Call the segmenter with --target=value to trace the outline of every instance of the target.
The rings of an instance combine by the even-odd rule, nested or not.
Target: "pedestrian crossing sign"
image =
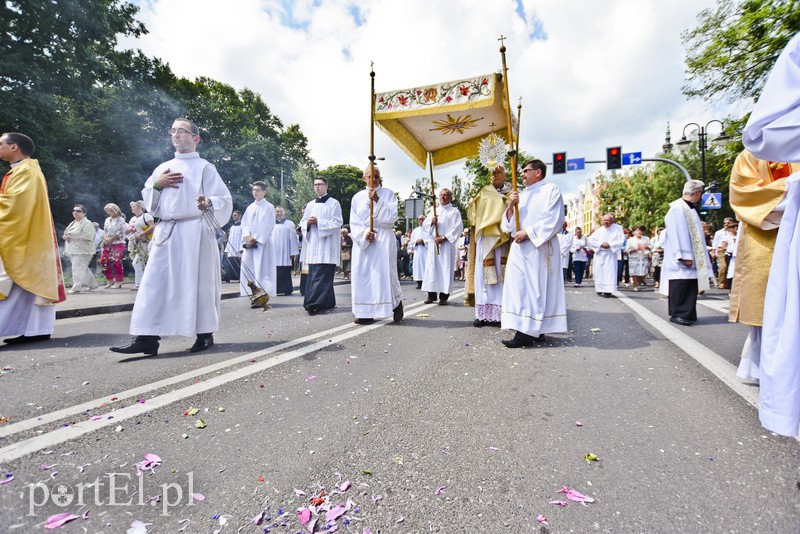
[[[722,205],[722,193],[704,193],[702,197],[702,204],[701,208],[705,210],[712,209],[721,209]]]

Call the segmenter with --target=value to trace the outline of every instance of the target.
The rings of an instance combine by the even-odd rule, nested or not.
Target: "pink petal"
[[[297,515],[301,525],[306,525],[310,521],[311,517],[311,510],[307,507],[299,510]]]
[[[58,528],[63,525],[69,522],[79,518],[79,516],[69,513],[61,513],[49,517],[45,525],[45,529],[53,529]]]
[[[194,499],[201,502],[205,500],[206,498],[204,494],[198,493],[193,493],[192,495],[193,499]]]
[[[316,379],[316,376],[314,375],[309,375],[307,378],[308,381]]]
[[[346,481],[340,485],[340,489],[341,491],[345,491],[349,489],[351,486],[351,485],[350,481]]]
[[[549,502],[551,504],[565,507],[568,506],[568,503],[564,501],[560,500],[553,500]]]
[[[579,427],[583,426],[583,423],[580,421],[576,421],[575,425]]]
[[[368,528],[364,530],[362,534],[372,534],[370,529]]]
[[[90,421],[96,421],[102,419],[102,416],[96,415],[97,416],[92,416],[90,419]]]
[[[384,496],[380,495],[373,495],[372,498],[373,502],[376,503],[382,500]]]
[[[8,484],[14,480],[14,475],[10,473],[8,473],[4,478],[0,479],[0,485]]]
[[[86,510],[81,516],[82,519],[87,520],[88,520],[89,512],[89,510]]]
[[[556,492],[565,494],[566,498],[573,501],[577,502],[586,503],[593,503],[594,499],[584,495],[576,490],[564,487]]]
[[[337,519],[345,513],[345,505],[339,505],[327,512],[325,520],[329,522]]]
[[[327,523],[326,526],[325,531],[328,532],[334,532],[338,531],[338,524],[334,523]]]
[[[306,493],[300,489],[294,488],[294,491],[298,497],[302,496],[306,496]]]
[[[442,486],[437,488],[434,493],[436,495],[440,495],[442,491],[446,488],[446,486]]]
[[[541,514],[536,517],[536,521],[543,524],[548,525],[548,523],[546,517],[543,515]]]
[[[306,526],[307,532],[312,533],[314,532],[315,527],[318,520],[318,518],[314,517]]]
[[[156,463],[156,462],[160,464],[163,460],[158,456],[157,455],[150,453],[146,453],[145,457],[148,461]]]
[[[49,470],[54,467],[58,465],[59,464],[53,464],[49,465],[45,464],[41,464],[40,469],[43,470]]]
[[[260,525],[266,513],[262,511],[256,516],[251,519],[251,523],[252,523],[256,525]]]
[[[494,451],[500,451],[500,449],[496,447],[489,447],[489,450]]]

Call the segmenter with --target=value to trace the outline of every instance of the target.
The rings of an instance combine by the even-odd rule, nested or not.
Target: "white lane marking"
[[[696,303],[727,315],[729,312],[729,301],[718,300],[714,300],[698,299]]]
[[[758,388],[744,384],[736,375],[736,368],[729,362],[700,343],[671,325],[667,320],[661,318],[639,303],[618,292],[614,295],[657,330],[666,338],[702,365],[740,396],[753,407],[758,408]]]
[[[46,433],[36,437],[27,439],[0,449],[0,465],[20,458],[27,455],[79,437],[111,425],[116,425],[121,422],[229,383],[249,376],[339,342],[362,334],[391,323],[392,319],[388,318],[326,339],[229,372],[163,394],[147,400],[145,404],[136,403],[105,415],[113,415],[113,419],[106,418],[96,421],[84,421]],[[356,326],[352,323],[300,339],[326,337],[331,333],[343,330],[347,326]],[[236,359],[241,360],[252,359],[275,351],[277,346],[263,351],[254,352]],[[408,306],[409,310],[419,311],[437,306],[437,304],[424,304],[420,302]],[[461,296],[463,289],[452,294],[451,297]],[[185,374],[198,376],[201,370]],[[71,410],[74,415],[76,406],[61,411]],[[282,345],[297,344],[300,340]]]

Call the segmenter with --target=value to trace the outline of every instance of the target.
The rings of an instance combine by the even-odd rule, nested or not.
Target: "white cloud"
[[[684,79],[681,32],[694,26],[698,12],[711,4],[711,0],[675,0],[669,3],[635,0],[522,0],[526,20],[521,20],[515,0],[471,0],[455,2],[370,0],[239,0],[222,3],[215,0],[148,0],[139,15],[151,33],[137,41],[124,43],[166,60],[179,76],[209,76],[239,88],[247,87],[258,92],[284,123],[299,123],[309,139],[312,155],[322,167],[342,162],[364,167],[369,150],[369,61],[375,62],[377,92],[438,82],[500,70],[499,35],[506,34],[511,98],[523,97],[522,148],[549,162],[552,152],[566,150],[571,158],[604,159],[606,146],[622,145],[625,151],[642,151],[646,157],[660,151],[667,119],[671,121],[674,142],[685,123],[720,118],[725,110],[712,110],[699,101],[687,102],[681,92]],[[376,131],[376,153],[388,158],[381,166],[388,185],[406,196],[415,178],[427,175],[383,134]],[[567,195],[574,195],[603,165],[594,165],[581,172],[554,178]],[[437,170],[437,179],[445,184],[461,166]],[[532,38],[537,22],[546,36],[544,40]]]

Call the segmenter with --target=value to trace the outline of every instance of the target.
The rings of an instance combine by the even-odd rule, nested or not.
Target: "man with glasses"
[[[397,271],[397,242],[393,229],[398,217],[398,203],[395,194],[387,188],[382,187],[380,171],[376,165],[365,169],[364,174],[365,189],[354,195],[351,205],[350,222],[353,242],[352,257],[352,308],[356,324],[371,324],[374,320],[392,316],[395,323],[404,318],[402,300],[402,292]],[[374,224],[370,227],[370,213]],[[373,207],[371,213],[370,206],[371,202]]]
[[[439,196],[440,205],[436,216],[431,215],[426,218],[423,224],[423,230],[426,236],[427,244],[425,272],[422,288],[427,294],[426,305],[438,301],[438,305],[446,305],[452,291],[457,259],[456,247],[463,230],[463,225],[460,211],[452,205],[452,192],[448,189],[441,189]]]
[[[502,305],[503,283],[511,240],[509,234],[502,229],[502,219],[508,206],[508,196],[512,189],[503,166],[499,165],[492,172],[491,183],[484,187],[468,205],[467,216],[470,227],[470,243],[467,265],[466,304],[475,307],[475,319],[473,323],[474,327],[493,326],[500,327]]]
[[[304,269],[309,270],[304,291],[304,308],[311,315],[334,308],[336,304],[333,284],[336,266],[339,264],[341,248],[341,230],[343,219],[340,203],[328,195],[328,183],[325,177],[317,176],[314,181],[314,187],[316,198],[307,204],[299,224],[303,236],[304,258]]]
[[[186,118],[175,119],[169,132],[175,151],[175,158],[158,166],[146,181],[142,194],[146,209],[160,220],[155,230],[148,262],[135,302],[131,319],[130,334],[137,337],[128,345],[110,348],[114,352],[128,354],[157,354],[161,335],[197,336],[189,352],[198,352],[214,346],[213,333],[219,325],[221,290],[220,255],[214,231],[229,221],[232,208],[231,195],[214,166],[200,157],[196,150],[201,140],[197,126]]]
[[[539,160],[529,160],[522,165],[522,178],[525,188],[521,193],[511,193],[508,207],[503,218],[503,229],[511,234],[513,239],[509,255],[503,292],[501,329],[516,331],[514,338],[501,341],[505,346],[511,348],[528,347],[545,340],[544,333],[567,332],[566,309],[560,247],[558,237],[564,221],[564,210],[562,193],[554,183],[544,183],[546,164]],[[516,228],[515,209],[519,207],[520,230]]]
[[[60,261],[50,209],[46,182],[37,160],[31,158],[36,146],[29,137],[21,133],[11,132],[0,135],[0,159],[11,163],[11,170],[6,173],[0,185],[0,336],[18,336],[3,340],[7,344],[19,344],[49,340],[55,324],[55,304],[66,299]]]

